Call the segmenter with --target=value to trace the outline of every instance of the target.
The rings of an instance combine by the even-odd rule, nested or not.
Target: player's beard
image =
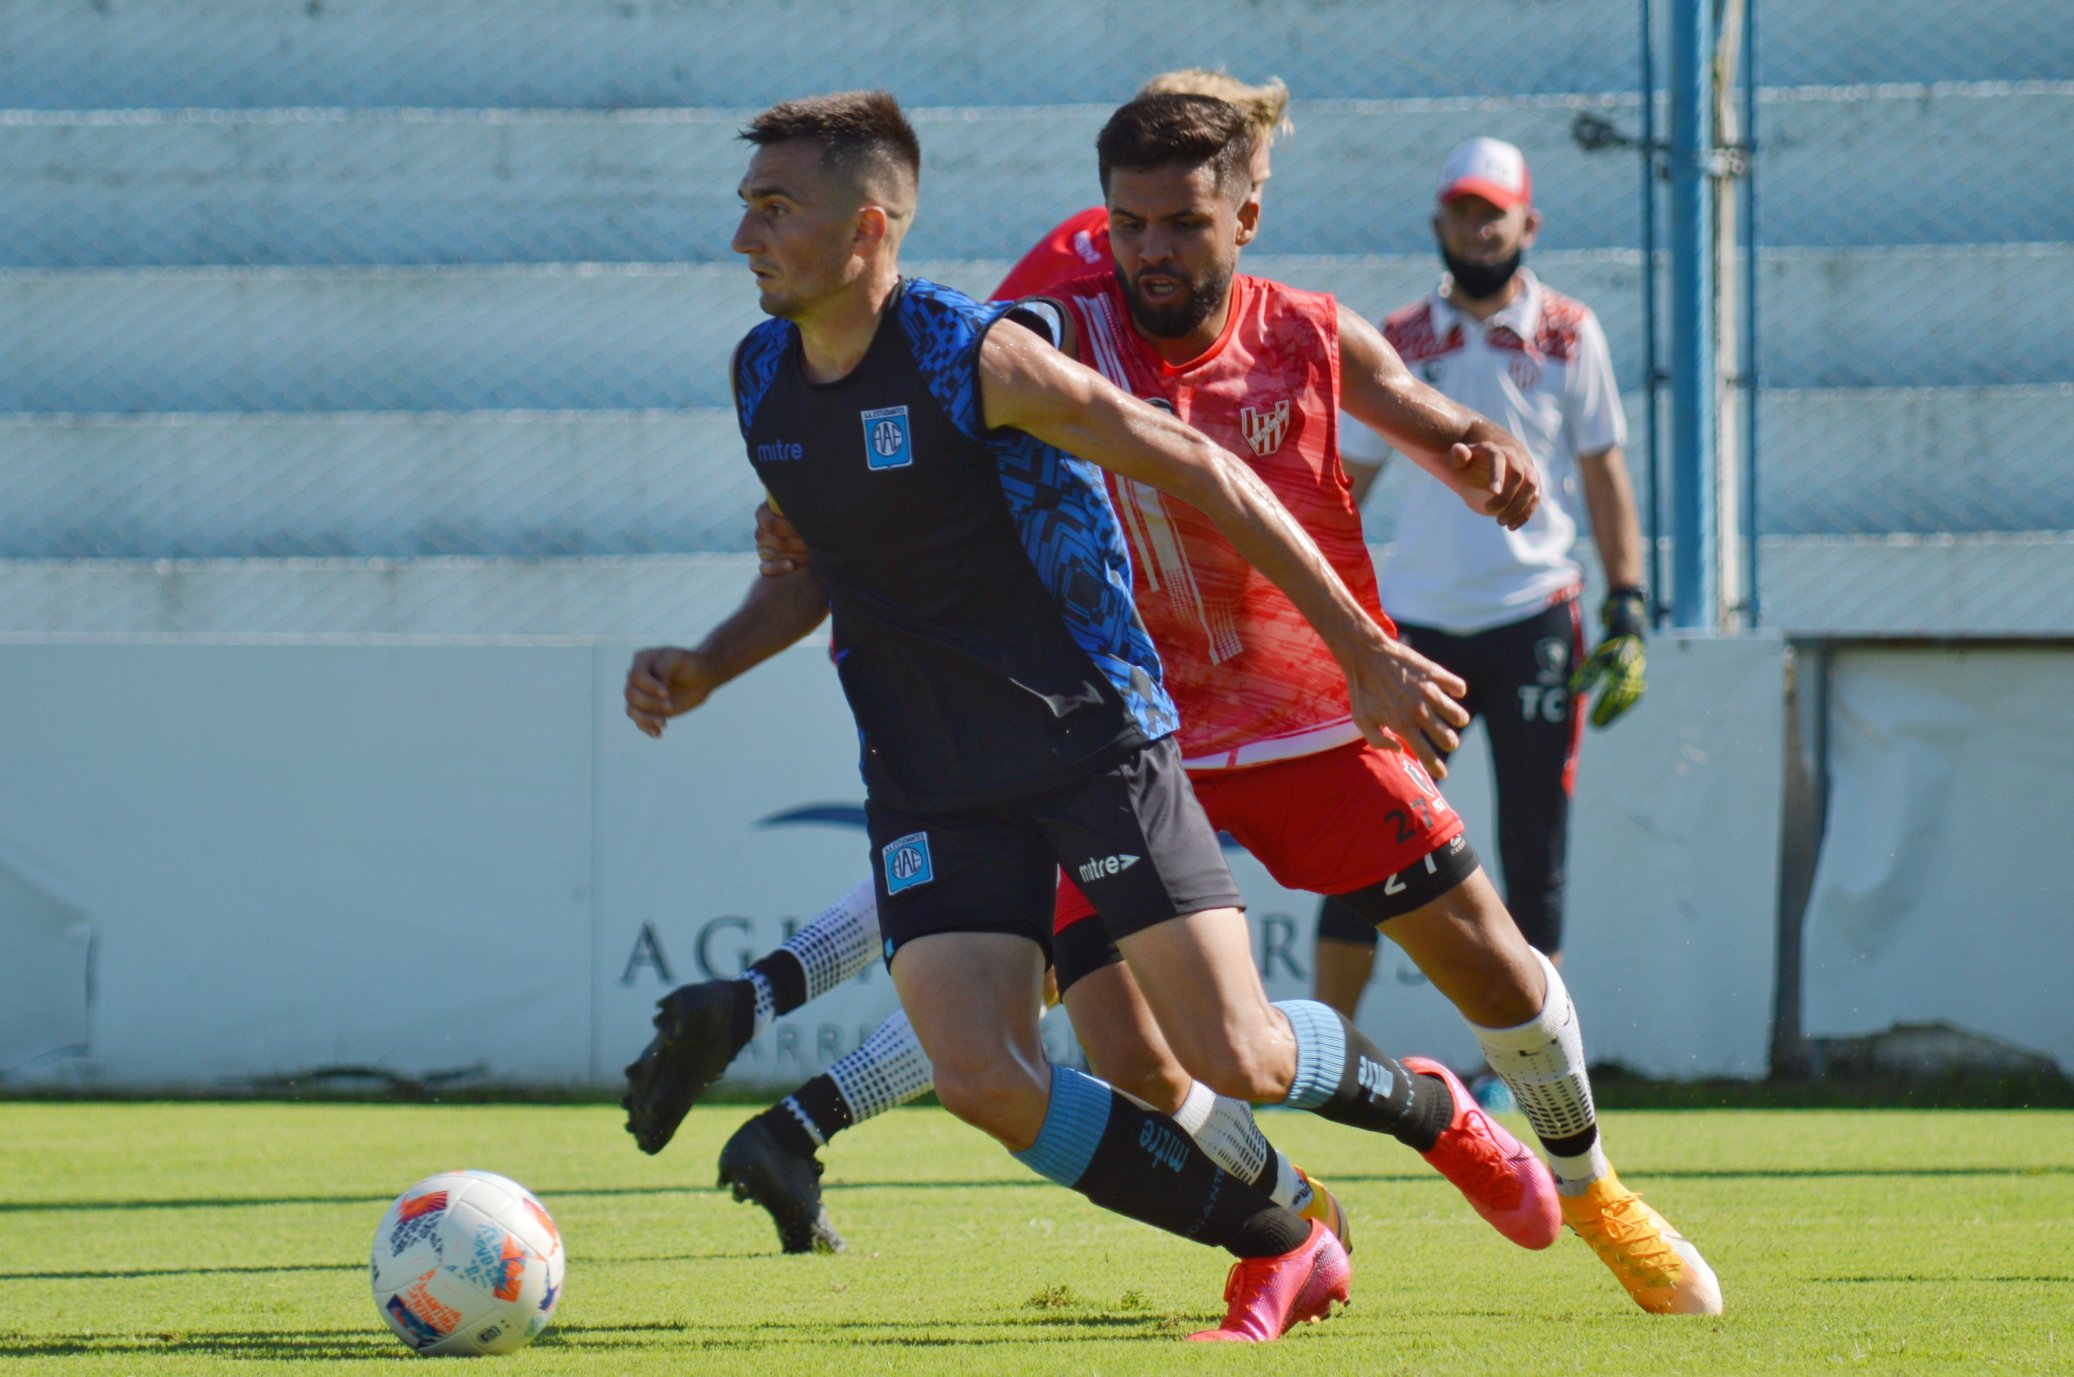
[[[1200,277],[1183,277],[1176,271],[1164,271],[1159,274],[1182,281],[1183,293],[1178,299],[1156,306],[1145,301],[1121,266],[1116,265],[1114,272],[1134,321],[1145,334],[1155,338],[1173,339],[1190,335],[1222,306],[1230,291],[1232,272],[1228,267],[1217,264]]]
[[[1458,258],[1442,244],[1441,251],[1444,263],[1461,295],[1472,300],[1484,300],[1498,295],[1514,277],[1522,264],[1523,250],[1516,250],[1505,258],[1492,262],[1474,262]]]

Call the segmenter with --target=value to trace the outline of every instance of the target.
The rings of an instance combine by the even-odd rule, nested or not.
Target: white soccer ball
[[[371,1252],[373,1300],[384,1321],[403,1342],[421,1355],[473,1355],[513,1353],[545,1329],[561,1297],[565,1260],[557,1227],[540,1201],[516,1182],[486,1171],[458,1171],[431,1176],[408,1189],[389,1207],[376,1231]]]

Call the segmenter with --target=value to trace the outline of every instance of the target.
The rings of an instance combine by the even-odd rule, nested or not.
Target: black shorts
[[[885,959],[916,937],[947,932],[998,932],[1026,936],[1050,954],[1057,875],[1062,868],[1081,885],[1112,936],[1125,936],[1174,917],[1243,904],[1216,837],[1183,772],[1177,747],[1169,736],[1074,784],[1031,798],[940,813],[911,813],[871,799],[866,808]]]

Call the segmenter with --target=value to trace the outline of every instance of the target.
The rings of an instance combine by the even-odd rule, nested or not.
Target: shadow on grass
[[[366,1263],[348,1262],[206,1267],[150,1268],[121,1268],[0,1272],[0,1282],[31,1281],[113,1281],[173,1277],[194,1277],[304,1273],[358,1273],[367,1271]],[[583,1256],[582,1261],[585,1268],[666,1263],[716,1262],[763,1260],[783,1256],[773,1251],[749,1252],[684,1252],[669,1254]]]
[[[649,1335],[662,1331],[674,1335],[673,1347],[710,1350],[750,1350],[793,1345],[825,1345],[835,1341],[844,1347],[988,1346],[1045,1342],[1107,1342],[1132,1339],[1170,1341],[1175,1334],[1214,1323],[1201,1317],[1149,1312],[1125,1314],[1069,1310],[940,1321],[887,1319],[817,1320],[810,1323],[659,1323],[554,1327],[539,1339],[539,1345],[583,1350],[657,1346]]]
[[[145,1198],[98,1200],[0,1201],[0,1214],[75,1211],[164,1210],[342,1205],[388,1205],[394,1198],[393,1194],[351,1193],[264,1197],[215,1197]],[[713,1189],[688,1186],[623,1187],[591,1187],[541,1190],[540,1195],[550,1201],[585,1198],[684,1196],[708,1194]]]
[[[367,1266],[363,1263],[314,1264],[316,1263],[252,1266],[153,1268],[121,1268],[63,1271],[24,1271],[0,1272],[0,1281],[115,1280],[167,1277],[197,1277],[223,1275],[264,1275],[294,1273],[347,1273],[366,1272]]]
[[[1127,1316],[1061,1313],[954,1321],[818,1321],[798,1324],[700,1324],[657,1321],[609,1325],[556,1325],[533,1345],[542,1349],[605,1350],[634,1348],[755,1349],[786,1345],[824,1345],[837,1333],[843,1346],[974,1346],[1021,1344],[1040,1337],[1049,1342],[1100,1341],[1136,1338],[1169,1340],[1180,1327],[1201,1321],[1176,1315],[1136,1314]],[[410,1352],[386,1332],[370,1330],[186,1331],[40,1334],[0,1331],[0,1358],[200,1354],[243,1361],[386,1360],[407,1359]]]
[[[1677,1180],[1914,1179],[2074,1176],[2074,1165],[2003,1165],[1946,1167],[1721,1168],[1715,1169],[1664,1168],[1626,1172],[1624,1180]],[[343,1205],[387,1205],[391,1195],[344,1194],[267,1197],[203,1197],[94,1200],[0,1201],[0,1214],[246,1208]],[[1050,1190],[1050,1184],[1033,1175],[1026,1179],[828,1180],[823,1190],[838,1192],[862,1190]],[[689,1186],[544,1188],[537,1193],[550,1202],[579,1199],[704,1196],[713,1193],[712,1188]],[[1433,1183],[1440,1179],[1424,1169],[1399,1172],[1332,1173],[1331,1180],[1350,1184]]]
[[[1809,1278],[1816,1284],[1844,1285],[1893,1284],[1963,1285],[1973,1283],[2035,1285],[2074,1285],[2074,1275],[1969,1275],[1875,1274],[1865,1275]]]
[[[279,1331],[170,1331],[120,1334],[82,1333],[33,1334],[0,1332],[0,1358],[199,1354],[254,1361],[387,1360],[410,1357],[409,1351],[392,1336],[377,1330],[287,1330]]]

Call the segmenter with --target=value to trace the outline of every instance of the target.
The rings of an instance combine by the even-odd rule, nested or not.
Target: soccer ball
[[[472,1355],[513,1353],[545,1329],[561,1296],[565,1260],[558,1231],[547,1211],[532,1194],[510,1179],[486,1171],[458,1171],[431,1176],[408,1189],[389,1207],[375,1233],[371,1253],[372,1298],[384,1321],[403,1342],[422,1355]]]

